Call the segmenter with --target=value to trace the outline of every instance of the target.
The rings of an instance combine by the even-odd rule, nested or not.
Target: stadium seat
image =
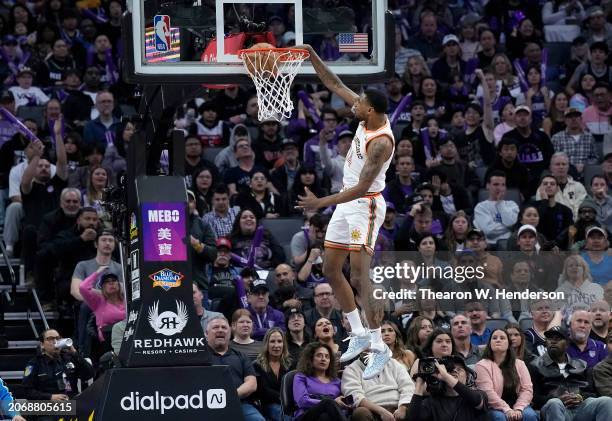
[[[548,65],[555,66],[565,65],[570,57],[571,47],[571,43],[559,42],[551,42],[549,43],[545,43],[543,47],[548,50]]]
[[[203,153],[203,158],[207,160],[214,163],[215,157],[220,153],[223,148],[219,147],[205,147]]]
[[[282,411],[283,415],[291,418],[297,409],[293,396],[293,381],[296,374],[298,370],[291,370],[285,374],[281,381],[280,394],[280,399]]]
[[[521,329],[523,332],[527,330],[533,326],[533,319],[531,318],[524,318],[519,321],[519,325]]]
[[[603,172],[601,168],[601,165],[593,164],[589,164],[591,165],[585,165],[583,172],[584,182],[584,186],[590,193],[590,186],[591,178],[595,175],[600,174],[604,173]]]
[[[508,320],[504,319],[488,319],[485,326],[491,330],[498,329],[504,329],[508,323]]]
[[[497,241],[496,246],[496,250],[499,251],[507,251],[508,249],[508,239],[501,239]]]
[[[485,185],[485,178],[486,172],[488,168],[483,166],[481,167],[479,167],[475,168],[475,172],[479,179],[480,185],[483,186]]]
[[[275,218],[271,219],[262,219],[262,222],[265,228],[271,232],[281,245],[289,245],[294,234],[298,232],[302,227],[304,223],[303,218]]]
[[[43,126],[44,122],[44,106],[22,106],[17,109],[17,117],[21,119],[21,120],[30,119],[34,120],[37,124],[39,128]]]
[[[505,196],[505,200],[514,201],[520,208],[521,204],[520,193],[518,189],[508,189]],[[481,202],[487,200],[489,195],[487,189],[479,189],[478,196],[478,202]]]

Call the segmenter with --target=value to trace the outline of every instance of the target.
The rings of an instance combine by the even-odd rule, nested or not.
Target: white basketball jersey
[[[364,166],[367,156],[367,147],[369,142],[378,137],[382,136],[386,136],[391,139],[394,151],[395,141],[389,120],[387,119],[384,125],[375,131],[366,130],[364,121],[361,122],[352,141],[351,147],[347,155],[344,166],[343,183],[345,188],[353,187],[358,184],[361,172]],[[386,174],[393,157],[393,152],[390,157],[384,164],[380,172],[369,189],[369,193],[380,192],[384,191]]]

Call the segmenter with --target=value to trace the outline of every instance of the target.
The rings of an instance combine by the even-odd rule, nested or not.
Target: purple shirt
[[[252,338],[261,341],[269,329],[273,327],[278,327],[285,331],[285,321],[283,313],[275,309],[268,305],[265,314],[257,314],[254,309],[249,305],[248,309],[251,315],[253,322],[253,331]]]
[[[587,346],[583,352],[572,341],[567,348],[567,353],[571,358],[581,359],[586,362],[588,368],[592,368],[598,363],[603,360],[608,356],[608,352],[605,343],[589,338],[587,342]]]
[[[330,383],[323,383],[313,377],[309,377],[302,373],[297,373],[294,378],[293,385],[293,397],[298,409],[294,415],[294,419],[303,414],[305,411],[315,406],[321,402],[320,395],[325,395],[332,399],[334,399],[341,395],[341,381],[337,378],[333,379]]]

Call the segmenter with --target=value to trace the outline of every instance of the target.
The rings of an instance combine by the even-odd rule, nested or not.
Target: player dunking
[[[392,352],[382,340],[381,325],[383,314],[382,304],[373,298],[369,273],[370,265],[379,228],[384,221],[386,205],[381,193],[385,187],[385,175],[392,158],[395,144],[391,127],[386,115],[387,101],[385,95],[375,90],[367,90],[360,96],[345,86],[342,82],[324,63],[310,45],[297,46],[309,51],[312,64],[319,77],[328,89],[352,105],[352,111],[360,122],[344,164],[343,189],[338,193],[319,199],[306,188],[305,195],[299,197],[298,206],[305,209],[317,209],[337,205],[327,229],[325,240],[325,255],[323,272],[351,326],[350,340],[347,351],[340,358],[340,362],[347,362],[369,349],[371,354],[363,375],[363,379],[372,379],[378,375],[392,356]],[[363,327],[351,285],[357,290],[370,330]],[[342,273],[343,264],[348,256],[350,260],[351,286]]]

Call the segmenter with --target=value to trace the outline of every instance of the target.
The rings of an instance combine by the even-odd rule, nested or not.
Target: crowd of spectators
[[[307,93],[310,104],[295,96],[295,112],[287,122],[257,120],[258,100],[250,87],[230,85],[189,101],[175,111],[174,128],[185,133],[185,182],[189,192],[189,230],[195,307],[216,363],[230,365],[246,420],[283,420],[280,404],[281,380],[292,371],[292,415],[300,419],[513,420],[604,420],[612,416],[612,256],[609,243],[612,227],[612,2],[496,0],[486,2],[398,1],[388,2],[396,19],[395,74],[383,84],[362,84],[386,91],[396,144],[384,192],[388,210],[376,244],[375,265],[392,257],[411,267],[486,267],[483,279],[457,283],[427,276],[412,283],[388,278],[382,284],[388,291],[431,289],[442,293],[504,288],[508,291],[553,291],[566,293],[564,301],[502,299],[476,302],[425,298],[389,300],[382,335],[395,357],[378,379],[362,381],[365,355],[344,366],[338,362],[349,327],[322,272],[324,234],[333,208],[304,214],[294,205],[307,188],[319,197],[342,189],[342,168],[357,126],[346,103],[314,83],[294,87]],[[23,259],[27,285],[37,287],[45,310],[57,310],[76,321],[70,357],[77,361],[84,379],[93,375],[83,356],[97,362],[101,353],[118,348],[125,324],[123,275],[111,218],[101,203],[105,187],[116,185],[127,164],[126,153],[137,126],[123,114],[134,99],[135,87],[122,82],[120,17],[126,6],[122,0],[78,2],[55,0],[34,2],[21,1],[0,3],[0,107],[19,117],[38,140],[31,140],[6,118],[0,118],[0,222],[8,256]],[[62,337],[51,329],[41,336],[41,354],[27,366],[23,381],[31,397],[63,399],[75,393],[68,380],[50,389],[36,379],[36,364],[60,363],[52,345]],[[288,245],[279,243],[275,232],[262,228],[262,220],[283,217],[303,218],[304,224]],[[279,40],[291,40],[284,16],[275,16],[268,24]],[[549,61],[550,43],[567,46],[572,55],[560,64]],[[313,46],[323,57],[334,41],[326,38]],[[434,357],[436,374],[425,376],[422,365]],[[363,54],[337,55],[334,60],[368,60]],[[255,248],[254,268],[240,265]],[[354,22],[358,32],[368,32],[368,22]],[[339,0],[331,5],[351,8],[351,3]],[[162,158],[158,171],[168,170]]]

